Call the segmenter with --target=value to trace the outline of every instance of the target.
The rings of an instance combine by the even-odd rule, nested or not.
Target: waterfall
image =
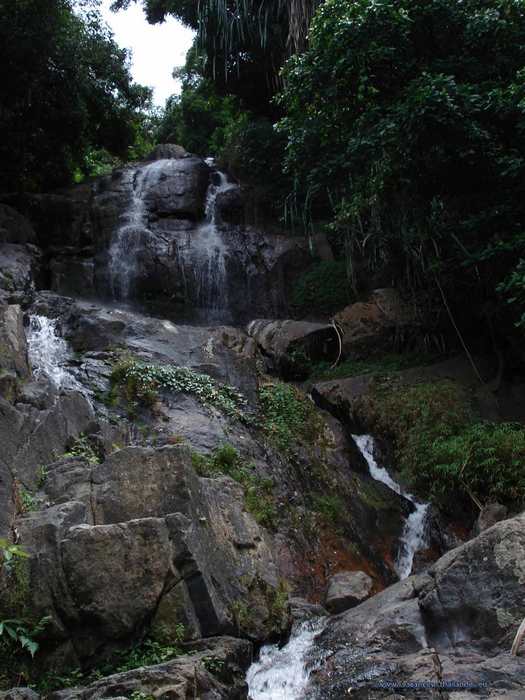
[[[429,504],[419,502],[413,495],[405,491],[398,483],[393,480],[386,469],[378,465],[374,456],[374,438],[369,435],[354,435],[352,436],[368,465],[371,476],[375,479],[384,483],[391,489],[411,502],[416,507],[406,520],[401,537],[399,551],[395,565],[396,571],[400,579],[408,577],[412,570],[414,556],[417,551],[425,547],[427,543],[425,529],[428,512]]]
[[[268,645],[261,647],[259,659],[252,664],[247,673],[248,694],[249,700],[303,700],[310,676],[310,672],[306,662],[306,657],[313,645],[314,638],[322,631],[326,620],[322,618],[302,622],[294,629],[287,644],[281,648],[277,645]]]
[[[148,190],[159,181],[163,169],[170,160],[157,160],[137,169],[134,175],[132,195],[127,208],[121,216],[119,225],[113,237],[109,251],[109,269],[113,298],[124,300],[128,299],[132,291],[138,268],[137,260],[143,241],[144,233],[150,233],[147,227],[148,221],[145,199]]]
[[[198,308],[205,309],[213,316],[228,310],[228,288],[226,272],[226,259],[227,249],[217,225],[217,197],[222,193],[238,186],[229,182],[225,173],[216,170],[212,176],[212,181],[206,194],[205,211],[205,221],[199,226],[197,230],[192,232],[187,240],[177,244],[177,255],[185,283],[186,295]]]
[[[57,389],[66,388],[82,389],[75,378],[71,375],[67,368],[67,364],[71,354],[67,343],[60,335],[57,329],[57,321],[40,315],[31,315],[27,331],[28,353],[33,374],[36,378],[45,377],[49,379]]]

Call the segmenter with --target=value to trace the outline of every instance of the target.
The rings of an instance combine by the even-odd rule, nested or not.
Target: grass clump
[[[365,359],[348,359],[333,368],[326,362],[318,363],[311,368],[310,379],[328,380],[363,375],[386,375],[412,367],[427,365],[440,359],[435,355],[412,353],[390,353],[382,356]]]
[[[113,387],[120,387],[124,392],[126,399],[130,402],[151,406],[157,401],[159,390],[164,389],[175,393],[180,392],[192,394],[204,405],[212,405],[231,416],[247,422],[247,417],[245,413],[246,400],[242,394],[230,386],[218,383],[209,375],[196,372],[188,368],[171,365],[159,365],[142,363],[130,358],[126,358],[115,365],[111,375],[111,382]]]
[[[145,666],[150,666],[164,663],[185,653],[180,646],[183,636],[180,631],[176,629],[174,637],[171,642],[161,642],[148,638],[138,645],[128,650],[119,652],[105,663],[90,671],[84,672],[78,668],[65,674],[55,671],[49,671],[31,686],[41,693],[46,694],[64,688],[87,685],[110,675],[128,671]]]
[[[316,494],[312,496],[312,509],[321,515],[324,520],[333,525],[337,526],[343,523],[345,519],[345,505],[343,501],[339,496],[331,494]]]
[[[277,383],[259,388],[259,398],[263,414],[263,426],[272,443],[286,454],[292,453],[295,442],[302,440],[311,443],[323,433],[324,424],[310,400],[294,386],[282,383]]]
[[[209,456],[193,452],[192,457],[192,462],[196,471],[200,476],[212,478],[222,475],[227,475],[242,485],[244,489],[246,510],[251,513],[258,523],[269,529],[274,529],[277,518],[277,513],[273,496],[273,480],[259,477],[255,472],[253,466],[246,466],[238,452],[232,445],[224,444],[219,447]]]

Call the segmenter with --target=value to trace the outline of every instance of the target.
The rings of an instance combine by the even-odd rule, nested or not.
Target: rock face
[[[36,241],[46,253],[45,281],[55,292],[86,297],[126,298],[148,303],[153,299],[156,312],[165,305],[180,318],[203,321],[244,322],[255,316],[281,317],[286,314],[291,287],[310,259],[310,251],[305,240],[246,226],[244,222],[242,190],[203,161],[173,144],[159,145],[147,161],[116,170],[112,175],[56,193],[15,198],[12,203],[31,220],[37,235],[22,234],[30,225],[10,207],[5,208],[17,221],[9,219],[10,233],[3,238],[18,245]],[[125,265],[132,280],[130,288],[122,291],[115,269],[123,255],[116,246],[120,236],[124,254],[130,253]]]
[[[71,639],[79,662],[94,656],[102,644],[108,646],[138,636],[147,628],[173,634],[178,624],[184,624],[188,639],[241,631],[255,638],[264,638],[286,621],[269,612],[279,580],[266,535],[244,509],[243,489],[227,477],[216,480],[199,479],[191,466],[191,454],[187,447],[173,446],[157,450],[135,447],[119,450],[100,465],[93,466],[74,458],[48,465],[43,497],[48,509],[32,512],[17,521],[21,544],[32,554],[32,610],[52,615],[56,641]],[[243,600],[251,614],[239,621],[235,602]]]
[[[312,697],[340,699],[349,686],[356,698],[367,698],[385,682],[393,691],[396,684],[401,697],[413,697],[404,682],[467,683],[481,696],[484,683],[491,697],[513,697],[512,692],[522,693],[525,686],[525,666],[521,660],[508,654],[513,637],[525,614],[523,557],[525,545],[525,515],[500,522],[471,541],[451,551],[435,563],[426,574],[411,577],[391,587],[349,611],[332,619],[319,638],[312,657],[323,658],[329,656],[312,681]]]
[[[373,580],[365,573],[360,571],[354,572],[348,572],[344,571],[334,575],[329,580],[325,601],[325,606],[328,611],[333,614],[337,614],[357,605],[365,600],[370,596],[373,586]]]
[[[23,216],[16,210],[8,205],[0,204],[0,244],[32,244],[36,243],[36,234],[28,219]]]

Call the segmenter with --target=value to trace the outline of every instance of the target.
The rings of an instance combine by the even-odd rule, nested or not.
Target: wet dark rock
[[[325,599],[325,606],[330,613],[337,614],[355,606],[367,599],[371,594],[373,587],[373,580],[365,573],[361,571],[352,572],[342,571],[330,577]]]
[[[267,320],[259,319],[251,322],[248,326],[248,334],[255,339],[262,351],[269,359],[273,370],[288,378],[303,378],[307,376],[312,362],[325,361],[334,362],[337,358],[339,347],[337,335],[333,327],[329,325],[301,321],[287,320]]]
[[[476,535],[491,527],[508,516],[508,510],[504,505],[497,503],[490,503],[484,506],[479,515],[476,525]]]
[[[31,373],[27,351],[27,345],[23,322],[23,313],[19,305],[0,305],[0,371],[10,373],[16,377],[26,379]]]
[[[525,516],[520,516],[499,523],[469,542],[448,553],[434,564],[426,574],[411,577],[390,587],[349,611],[331,618],[317,641],[311,658],[323,663],[312,679],[312,695],[321,698],[341,698],[349,687],[353,687],[352,696],[363,699],[382,695],[376,683],[443,682],[469,683],[478,689],[479,696],[504,697],[525,688],[525,664],[509,654],[512,639],[525,613],[525,604],[522,596],[524,577],[522,552],[525,545]],[[417,693],[400,685],[397,691],[401,697],[421,697]]]
[[[36,234],[29,220],[12,207],[5,204],[0,204],[0,244],[19,244],[36,243]]]
[[[21,245],[17,244],[5,243],[0,245],[0,300],[12,304],[25,304],[30,302],[35,292],[35,281],[39,280],[41,269],[41,252],[36,246],[28,244]]]

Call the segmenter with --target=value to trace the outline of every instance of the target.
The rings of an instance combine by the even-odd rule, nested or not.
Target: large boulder
[[[285,320],[272,320],[258,319],[249,323],[247,330],[250,336],[254,338],[262,351],[271,360],[271,369],[277,371],[286,377],[294,378],[307,376],[311,362],[322,361],[335,361],[338,355],[339,345],[337,333],[331,325],[322,324],[303,321]]]
[[[374,290],[366,301],[351,304],[335,315],[334,319],[342,331],[344,353],[356,356],[367,355],[413,345],[421,334],[422,321],[420,313],[417,307],[403,300],[399,293],[394,289],[386,288]]]
[[[357,605],[367,599],[371,594],[373,587],[373,579],[364,572],[360,571],[351,572],[343,571],[332,576],[329,580],[325,600],[325,606],[327,610],[333,614],[337,614]]]
[[[182,146],[170,143],[165,144],[160,144],[156,146],[146,158],[147,161],[151,161],[165,159],[181,159],[190,157],[190,155]]]
[[[324,631],[318,638],[309,660],[326,660],[312,676],[312,696],[322,698],[340,698],[350,686],[354,697],[363,700],[382,688],[396,690],[400,697],[413,697],[412,683],[450,683],[449,689],[458,688],[463,684],[473,692],[485,692],[492,697],[513,697],[512,693],[523,693],[525,688],[525,666],[522,660],[509,654],[512,640],[525,613],[523,586],[525,582],[525,515],[500,522],[471,541],[448,553],[434,564],[426,574],[411,577],[390,587],[349,611],[330,619]]]
[[[246,697],[245,670],[251,661],[252,653],[251,645],[248,641],[229,637],[218,637],[184,647],[186,654],[165,663],[113,675],[95,682],[84,688],[72,688],[47,695],[47,700],[98,700],[105,697],[117,700],[132,697],[143,697],[168,698],[172,700],[186,700],[190,698],[209,698],[215,700],[242,700]],[[12,700],[19,700],[15,695]]]
[[[244,509],[243,487],[228,478],[200,479],[191,465],[191,451],[181,445],[159,449],[127,448],[113,454],[102,465],[90,465],[75,458],[48,465],[42,500],[50,507],[23,515],[16,523],[21,545],[31,554],[32,610],[53,616],[49,634],[58,645],[74,639],[75,652],[82,662],[101,650],[138,638],[150,628],[164,634],[174,633],[182,623],[189,638],[240,633],[260,640],[280,631],[287,621],[286,607],[276,608],[279,580],[267,534]]]

